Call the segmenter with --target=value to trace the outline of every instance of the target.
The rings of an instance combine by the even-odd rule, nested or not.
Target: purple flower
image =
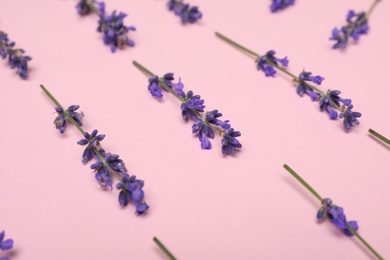
[[[66,129],[66,124],[67,118],[65,113],[62,107],[55,107],[55,109],[58,114],[59,115],[55,118],[54,123],[56,127],[56,129],[59,129],[61,133],[64,133]],[[75,120],[78,125],[82,126],[82,119],[84,116],[83,112],[74,112],[80,107],[77,105],[72,105],[71,107],[70,105],[66,111],[73,120]]]
[[[121,190],[118,197],[119,202],[122,207],[124,207],[128,205],[129,201],[131,201],[135,204],[136,208],[136,213],[137,215],[142,214],[150,207],[143,201],[144,197],[144,191],[142,190],[144,183],[145,182],[141,180],[137,180],[135,176],[133,174],[130,178],[127,174],[122,177],[121,182],[116,185],[117,190]]]
[[[280,59],[275,57],[276,52],[272,50],[271,50],[266,53],[266,55],[261,56],[256,59],[257,67],[258,70],[262,70],[265,74],[268,78],[268,76],[272,76],[276,74],[276,71],[272,65],[267,62],[269,62],[275,65],[279,65],[279,64],[285,67],[287,67],[289,62],[287,58],[287,57]]]
[[[218,119],[218,118],[222,116],[222,113],[218,112],[218,110],[213,110],[210,112],[206,112],[205,117],[205,119],[208,123],[219,126],[220,127],[225,130],[227,130],[232,126],[229,124],[229,120],[222,121]]]
[[[329,115],[329,118],[332,119],[336,119],[338,115],[337,111],[334,109],[333,108],[329,98],[327,95],[325,95],[321,97],[319,101],[320,109],[322,111],[326,110]]]
[[[13,245],[13,240],[11,239],[4,240],[5,235],[5,231],[1,231],[3,232],[0,232],[0,249],[3,251],[7,250],[12,249]]]
[[[149,81],[148,89],[153,97],[155,97],[159,99],[162,99],[163,96],[161,88],[159,86],[159,80],[158,76],[154,76],[148,79]]]
[[[192,7],[191,8],[189,4],[185,4],[180,0],[170,0],[168,3],[168,7],[170,11],[174,11],[175,15],[180,16],[181,18],[182,23],[184,24],[188,22],[190,23],[194,23],[198,20],[202,18],[202,14],[203,13],[199,12],[198,7],[194,6]]]
[[[358,112],[354,112],[352,111],[353,105],[349,105],[345,111],[341,113],[340,112],[339,118],[344,118],[343,125],[344,123],[344,127],[346,130],[350,130],[351,127],[352,129],[353,124],[357,125],[361,124],[360,123],[357,118],[361,117],[362,114]]]
[[[298,80],[297,91],[297,93],[301,96],[303,96],[303,94],[306,94],[310,96],[312,101],[317,101],[320,96],[320,93],[316,92],[304,82],[307,81],[313,82],[318,85],[320,85],[324,79],[323,77],[318,75],[316,76],[311,76],[311,74],[313,73],[304,71],[299,74]]]
[[[329,98],[333,101],[333,103],[337,105],[337,107],[340,107],[340,102],[347,106],[351,105],[352,101],[351,99],[344,99],[338,96],[342,92],[338,90],[333,90],[328,93]]]
[[[350,36],[356,41],[360,40],[359,39],[360,35],[368,33],[369,28],[366,15],[364,12],[356,13],[351,9],[347,14],[346,20],[348,24],[340,28],[342,29],[334,28],[331,35],[330,40],[334,40],[337,42],[333,45],[333,49],[341,48],[344,49]]]
[[[272,3],[270,7],[271,12],[275,12],[279,10],[282,10],[291,5],[294,5],[295,1],[296,0],[272,0]]]
[[[133,26],[124,26],[123,19],[128,15],[122,12],[117,15],[115,10],[111,15],[105,15],[104,10],[104,4],[102,9],[101,7],[102,14],[100,15],[99,24],[97,31],[105,33],[104,34],[103,40],[106,45],[110,45],[111,50],[114,54],[117,48],[122,48],[126,45],[130,46],[134,46],[134,41],[127,37],[127,31],[134,31],[137,29]]]
[[[91,8],[87,2],[87,0],[81,0],[76,6],[77,13],[81,15],[86,15],[90,13],[91,9]]]
[[[356,221],[351,221],[347,222],[346,217],[344,213],[343,208],[336,205],[332,203],[332,200],[328,198],[325,198],[321,207],[317,213],[317,219],[318,221],[322,221],[326,212],[326,215],[328,219],[331,223],[335,224],[337,228],[341,229],[345,234],[349,236],[353,236],[353,234],[348,230],[348,226],[349,226],[356,231],[358,230],[358,225]]]
[[[82,163],[85,163],[84,164],[93,159],[93,156],[96,155],[95,149],[97,149],[102,156],[105,156],[105,153],[100,144],[100,140],[101,142],[105,137],[105,135],[97,135],[98,131],[94,129],[90,135],[87,131],[84,134],[85,139],[82,139],[76,143],[83,146],[87,145],[87,146],[83,153],[82,158]]]
[[[98,182],[103,188],[108,187],[112,188],[112,174],[109,170],[109,168],[123,175],[127,174],[127,171],[124,164],[123,160],[119,159],[119,155],[108,153],[105,156],[104,161],[99,161],[93,164],[92,164],[90,168],[94,170],[95,174],[95,177]]]
[[[194,95],[192,91],[188,91],[185,100],[181,105],[182,115],[183,120],[187,121],[189,117],[194,115],[194,112],[191,110],[194,110],[198,112],[203,112],[205,107],[204,102],[204,100],[200,99],[200,95]]]
[[[238,131],[234,131],[234,129],[233,128],[229,128],[223,135],[223,137],[221,142],[222,144],[222,153],[225,155],[232,154],[236,154],[237,149],[242,148],[242,146],[238,140],[235,138],[241,136],[241,133]]]

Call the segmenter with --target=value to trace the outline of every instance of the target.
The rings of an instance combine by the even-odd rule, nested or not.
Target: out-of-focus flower
[[[175,15],[180,16],[182,24],[183,23],[184,24],[188,22],[189,23],[194,23],[198,20],[202,18],[202,13],[199,11],[197,6],[192,7],[188,4],[184,4],[182,0],[169,0],[168,4],[167,4],[170,11],[174,11]]]

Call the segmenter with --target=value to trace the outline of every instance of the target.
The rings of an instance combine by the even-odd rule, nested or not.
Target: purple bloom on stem
[[[229,128],[223,135],[222,141],[222,153],[225,155],[232,154],[236,154],[237,149],[242,148],[242,146],[238,140],[235,138],[241,136],[241,133],[238,131],[234,131],[234,129],[233,128]]]
[[[148,89],[153,97],[155,97],[159,99],[162,99],[163,96],[161,88],[159,86],[158,76],[154,76],[148,79],[149,81]]]
[[[291,5],[294,5],[295,1],[296,0],[272,0],[272,3],[270,7],[271,12],[275,12],[279,10],[282,10]]]
[[[94,170],[96,179],[101,186],[103,188],[110,187],[112,191],[112,177],[108,169],[105,164],[101,161],[95,162],[97,163],[92,164],[90,168]]]
[[[0,232],[0,249],[3,251],[7,250],[12,249],[13,245],[13,240],[11,239],[4,240],[5,235],[5,231],[1,231],[3,232]]]
[[[67,118],[65,113],[62,107],[55,107],[55,109],[58,114],[59,115],[55,118],[54,123],[56,127],[56,129],[59,129],[61,133],[64,133],[66,129],[66,120]],[[74,112],[80,107],[77,105],[72,105],[71,107],[70,105],[66,111],[69,115],[71,117],[76,121],[78,125],[82,126],[82,119],[84,116],[83,112]]]
[[[186,94],[186,99],[181,105],[182,114],[183,120],[187,121],[189,116],[191,116],[193,115],[193,111],[191,110],[195,110],[199,112],[203,112],[205,107],[203,99],[200,99],[200,95],[194,95],[192,91],[188,91],[187,96]]]
[[[128,15],[122,12],[117,15],[115,10],[111,15],[106,15],[102,13],[99,20],[99,25],[97,31],[105,33],[104,34],[103,40],[105,44],[110,45],[111,49],[111,52],[115,52],[117,48],[122,48],[126,45],[130,46],[134,46],[134,41],[127,37],[127,31],[134,31],[137,29],[133,26],[125,26],[123,23],[123,19]]]
[[[340,113],[339,117],[344,119],[343,123],[346,130],[350,130],[351,127],[352,129],[353,124],[357,125],[361,124],[360,123],[357,118],[361,117],[362,114],[358,112],[354,112],[352,111],[353,105],[349,105],[345,111],[341,113]]]
[[[180,0],[170,0],[167,5],[168,5],[169,10],[174,11],[175,15],[180,16],[181,18],[182,23],[184,24],[188,22],[190,23],[194,23],[198,20],[202,18],[202,14],[198,9],[198,7],[194,6],[192,7],[191,8],[189,4],[185,4]]]
[[[337,111],[332,107],[329,97],[326,95],[324,96],[322,96],[319,101],[320,109],[322,111],[326,110],[329,115],[329,118],[332,119],[336,119],[338,115]]]
[[[76,143],[83,146],[87,144],[87,146],[83,153],[82,158],[82,163],[87,163],[88,161],[92,160],[94,155],[96,155],[95,150],[96,148],[102,156],[105,156],[105,153],[100,144],[100,140],[101,142],[105,137],[105,135],[97,135],[98,131],[94,129],[90,135],[87,131],[84,134],[85,139],[82,139]]]
[[[279,65],[279,64],[285,67],[289,66],[288,65],[288,61],[287,57],[286,57],[282,59],[277,58],[274,56],[276,52],[272,50],[270,50],[265,55],[258,57],[256,61],[257,65],[257,69],[263,71],[267,77],[272,76],[276,74],[276,71],[273,66],[268,63],[267,60],[275,65]]]
[[[333,90],[328,93],[329,98],[339,107],[340,107],[340,102],[347,106],[351,105],[352,101],[351,99],[344,99],[338,96],[342,92],[338,90]]]
[[[299,74],[298,80],[297,91],[297,93],[301,96],[303,96],[303,94],[306,94],[310,96],[312,101],[316,101],[320,97],[320,93],[314,92],[314,90],[306,84],[305,85],[305,81],[308,81],[313,82],[318,85],[320,85],[325,78],[321,76],[317,75],[318,76],[311,76],[311,74],[313,73],[304,71]]]
[[[91,9],[87,2],[87,0],[81,0],[76,6],[77,13],[81,15],[86,15],[90,13]]]
[[[208,138],[214,139],[214,133],[210,126],[205,122],[201,121],[203,120],[195,116],[193,118],[195,122],[192,127],[192,133],[194,134],[198,134],[199,141],[201,142],[201,148],[204,149],[211,149],[211,143]]]
[[[116,185],[117,190],[121,190],[118,197],[119,202],[122,207],[124,207],[128,205],[129,201],[131,201],[135,204],[136,208],[136,213],[137,215],[142,214],[150,207],[143,201],[144,197],[144,191],[142,190],[144,183],[145,182],[141,180],[137,180],[135,176],[133,174],[130,178],[127,174],[122,177],[121,182]]]
[[[211,124],[216,125],[220,127],[225,130],[227,130],[232,126],[229,124],[229,120],[222,121],[218,119],[218,118],[222,116],[222,113],[219,113],[218,110],[214,110],[210,112],[206,112],[205,116],[205,120]]]

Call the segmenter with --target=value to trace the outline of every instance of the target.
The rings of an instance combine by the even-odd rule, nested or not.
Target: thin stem
[[[257,57],[258,58],[262,56],[253,51],[243,46],[223,35],[218,32],[215,32],[216,36],[228,43],[236,47],[249,53]]]
[[[120,180],[121,180],[121,176],[119,176],[118,172],[114,171],[107,163],[106,161],[97,148],[94,148],[95,153],[104,164],[110,172],[111,173]],[[56,106],[61,108],[64,109],[61,105],[49,91],[42,85],[40,85],[41,88],[45,93],[52,101]],[[83,129],[69,114],[67,110],[64,110],[64,113],[72,124],[74,124],[83,135],[84,135],[85,131]]]
[[[160,248],[171,260],[176,260],[176,259],[168,249],[161,243],[157,237],[153,237],[153,240]]]
[[[206,118],[195,109],[191,109],[194,114],[200,119],[201,119],[203,123],[207,125],[216,132],[220,134],[225,132],[225,130],[221,130],[207,122],[208,121],[204,119]],[[166,83],[160,78],[159,77],[159,82],[162,87],[167,91],[173,95],[182,102],[184,102],[187,100],[185,99],[184,99],[175,92],[174,91],[173,89],[166,85]],[[155,74],[139,63],[135,61],[133,61],[133,64],[139,69],[146,74],[151,77],[155,75]]]
[[[374,0],[374,1],[371,5],[365,16],[366,18],[367,20],[369,16],[375,7],[381,0]]]
[[[311,186],[298,175],[295,171],[291,169],[288,165],[284,164],[283,167],[292,175],[305,187],[322,203],[323,199]]]
[[[358,233],[348,224],[347,223],[347,227],[350,232],[354,235],[369,249],[377,258],[381,260],[383,259],[379,254],[379,253],[374,250]]]
[[[370,133],[382,141],[390,145],[390,140],[380,134],[375,131],[371,129],[368,130],[369,132]]]

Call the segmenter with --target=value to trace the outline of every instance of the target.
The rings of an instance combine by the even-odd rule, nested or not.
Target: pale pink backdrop
[[[317,224],[315,217],[319,202],[283,169],[283,164],[288,164],[310,183],[322,196],[332,198],[335,203],[344,207],[347,218],[357,220],[360,226],[359,233],[385,258],[390,257],[389,241],[390,149],[370,136],[367,131],[370,127],[390,137],[389,104],[390,91],[388,63],[390,59],[389,1],[381,1],[368,21],[371,27],[369,34],[343,51],[331,49],[332,42],[328,41],[332,28],[343,26],[348,9],[367,10],[372,0],[319,1],[297,0],[296,5],[276,14],[269,13],[270,1],[225,1],[190,0],[191,5],[198,5],[204,16],[198,24],[183,26],[177,17],[167,10],[165,0],[106,0],[106,11],[119,10],[128,13],[125,24],[137,26],[137,31],[129,34],[137,46],[113,53],[102,42],[102,35],[96,32],[98,16],[79,17],[75,9],[77,1],[29,0],[0,0],[0,28],[33,58],[30,64],[30,79],[26,81],[20,79],[4,60],[0,60],[1,160],[0,183],[0,229],[15,240],[12,260],[41,259],[166,259],[152,240],[153,235],[159,237],[179,259],[369,259],[374,257],[354,238],[345,237],[331,222]],[[145,181],[145,200],[151,206],[146,215],[136,217],[134,204],[122,210],[117,201],[117,191],[102,191],[96,182],[89,166],[81,164],[82,147],[75,143],[83,136],[71,125],[62,136],[52,123],[56,115],[52,104],[39,87],[43,83],[65,107],[78,103],[85,114],[84,129],[89,132],[96,128],[107,136],[102,144],[106,150],[120,155],[130,172]],[[191,123],[182,122],[179,102],[167,93],[161,103],[151,97],[147,89],[147,77],[131,64],[135,59],[158,75],[171,71],[184,82],[186,91],[191,89],[206,100],[206,109],[219,109],[237,130],[241,130],[243,150],[235,157],[221,155],[219,136],[212,141],[213,150],[201,150],[199,142],[191,133]],[[362,112],[361,124],[345,134],[341,120],[332,121],[307,97],[299,98],[289,78],[279,74],[274,78],[268,78],[256,70],[252,59],[215,37],[214,31],[219,31],[259,53],[274,49],[279,57],[289,56],[291,72],[299,73],[303,68],[326,77],[321,88],[342,90],[341,96],[353,99],[355,110]]]

